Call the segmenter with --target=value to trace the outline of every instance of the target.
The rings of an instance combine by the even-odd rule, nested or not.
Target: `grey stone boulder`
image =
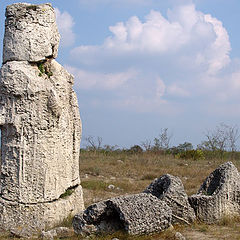
[[[213,171],[205,180],[201,186],[197,193],[189,197],[190,204],[194,208],[196,215],[198,219],[207,223],[213,223],[217,221],[226,216],[240,215],[240,177],[239,173],[237,169],[232,162],[226,162]]]
[[[96,228],[96,233],[103,232],[112,232],[122,230],[132,235],[146,234],[163,231],[169,227],[171,223],[171,218],[172,212],[170,208],[165,203],[154,196],[150,194],[141,193],[137,194],[117,197],[91,205],[83,212],[75,216],[73,220],[73,226],[74,230],[77,234],[81,234],[86,230],[88,225],[94,225]]]
[[[187,194],[185,192],[184,187],[180,178],[178,177],[173,176],[169,174],[166,174],[157,179],[154,180],[144,191],[144,193],[151,194],[155,196],[166,203],[171,209],[172,211],[172,222],[173,224],[178,222],[182,223],[186,223],[188,224],[196,219],[196,217],[193,209],[189,203]]]

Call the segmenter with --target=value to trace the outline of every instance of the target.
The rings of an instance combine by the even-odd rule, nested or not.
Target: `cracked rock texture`
[[[58,63],[54,59],[57,55],[57,50],[59,42],[59,34],[56,26],[54,10],[50,4],[33,5],[22,3],[7,6],[6,15],[3,57],[3,65],[0,72],[0,120],[2,148],[0,182],[0,227],[14,232],[16,227],[20,229],[27,229],[32,232],[52,226],[69,215],[73,215],[84,208],[79,173],[79,156],[81,133],[81,123],[77,99],[76,95],[72,88],[73,84],[73,77]],[[68,190],[73,194],[63,199],[63,194]]]
[[[151,194],[155,196],[166,203],[171,209],[172,211],[172,222],[173,224],[177,222],[182,223],[189,223],[194,221],[196,217],[193,209],[189,203],[187,194],[185,192],[182,182],[179,177],[176,177],[169,174],[166,174],[155,180],[143,191],[146,193]]]
[[[108,200],[96,203],[90,206],[83,212],[74,216],[73,222],[73,226],[76,233],[82,235],[89,234],[89,230],[90,226],[95,226],[95,232],[113,232],[119,230],[123,230],[132,235],[145,234],[162,231],[166,229],[170,226],[171,222],[171,218],[172,212],[170,208],[164,202],[160,200],[156,197],[150,194],[142,193],[138,194],[130,195],[113,198]]]
[[[231,216],[240,215],[240,177],[239,173],[237,169],[232,162],[227,162],[221,165],[208,176],[196,194],[189,197],[190,204],[191,204],[195,211],[197,218],[202,221],[209,223],[213,223],[222,218],[226,216]]]
[[[39,61],[44,60],[51,57],[56,58],[58,49],[59,41],[60,38],[55,19],[55,15],[54,10],[50,4],[33,5],[25,3],[17,3],[11,5],[7,7],[6,11],[5,32],[4,38],[3,57],[3,62],[12,61],[14,60],[19,61],[24,61],[35,62]]]

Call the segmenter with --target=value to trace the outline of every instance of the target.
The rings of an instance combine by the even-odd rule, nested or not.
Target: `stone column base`
[[[81,184],[74,189],[70,190],[72,191],[71,195],[67,196],[62,195],[59,199],[49,202],[44,203],[28,204],[13,202],[5,200],[0,197],[0,229],[7,231],[9,231],[14,234],[23,237],[27,237],[40,234],[42,230],[47,230],[52,228],[61,223],[65,219],[69,217],[73,216],[84,209],[83,194]]]

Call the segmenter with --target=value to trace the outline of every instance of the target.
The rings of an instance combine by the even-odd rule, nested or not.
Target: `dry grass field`
[[[151,152],[145,152],[136,154],[132,154],[124,152],[106,152],[82,151],[80,158],[80,172],[84,193],[85,205],[86,207],[92,203],[105,199],[123,194],[138,193],[144,190],[155,178],[167,173],[180,177],[184,185],[186,191],[188,195],[195,194],[206,177],[216,168],[228,160],[211,159],[213,160],[191,160],[177,159],[170,155],[164,155]],[[89,238],[92,239],[112,239],[116,237],[120,239],[138,239],[142,240],[151,239],[175,239],[174,235],[176,231],[180,232],[188,239],[194,239],[198,240],[205,239],[240,239],[240,219],[233,219],[227,218],[213,225],[208,225],[201,223],[195,223],[190,226],[182,225],[174,226],[174,229],[156,235],[136,237],[129,237],[121,233],[117,233],[111,236],[100,236]],[[240,158],[232,161],[239,170],[240,168]],[[113,184],[114,188],[108,187]]]

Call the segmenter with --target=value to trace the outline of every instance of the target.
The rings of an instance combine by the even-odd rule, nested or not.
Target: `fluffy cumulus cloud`
[[[74,44],[75,40],[75,35],[73,31],[74,22],[72,16],[67,12],[66,11],[62,12],[57,8],[55,8],[56,18],[57,23],[61,37],[61,41],[60,45],[63,47],[66,47],[71,46]]]
[[[144,105],[149,111],[149,107],[152,103],[155,109],[160,109],[164,106],[169,106],[180,98],[189,98],[199,95],[210,95],[214,97],[221,92],[226,91],[226,85],[229,90],[228,95],[234,88],[239,88],[239,71],[223,76],[222,73],[232,63],[229,55],[231,48],[228,34],[221,21],[209,15],[196,10],[194,4],[188,4],[176,7],[172,10],[168,10],[167,17],[164,17],[160,12],[152,10],[143,20],[134,15],[125,22],[119,22],[114,25],[109,27],[110,35],[104,41],[102,45],[92,46],[79,46],[72,50],[71,56],[73,61],[72,65],[77,61],[81,66],[68,66],[70,72],[74,73],[80,88],[90,88],[88,89],[100,88],[118,92],[118,97],[117,102],[127,106],[131,106],[140,105],[142,110]],[[112,102],[117,99],[108,99]]]

